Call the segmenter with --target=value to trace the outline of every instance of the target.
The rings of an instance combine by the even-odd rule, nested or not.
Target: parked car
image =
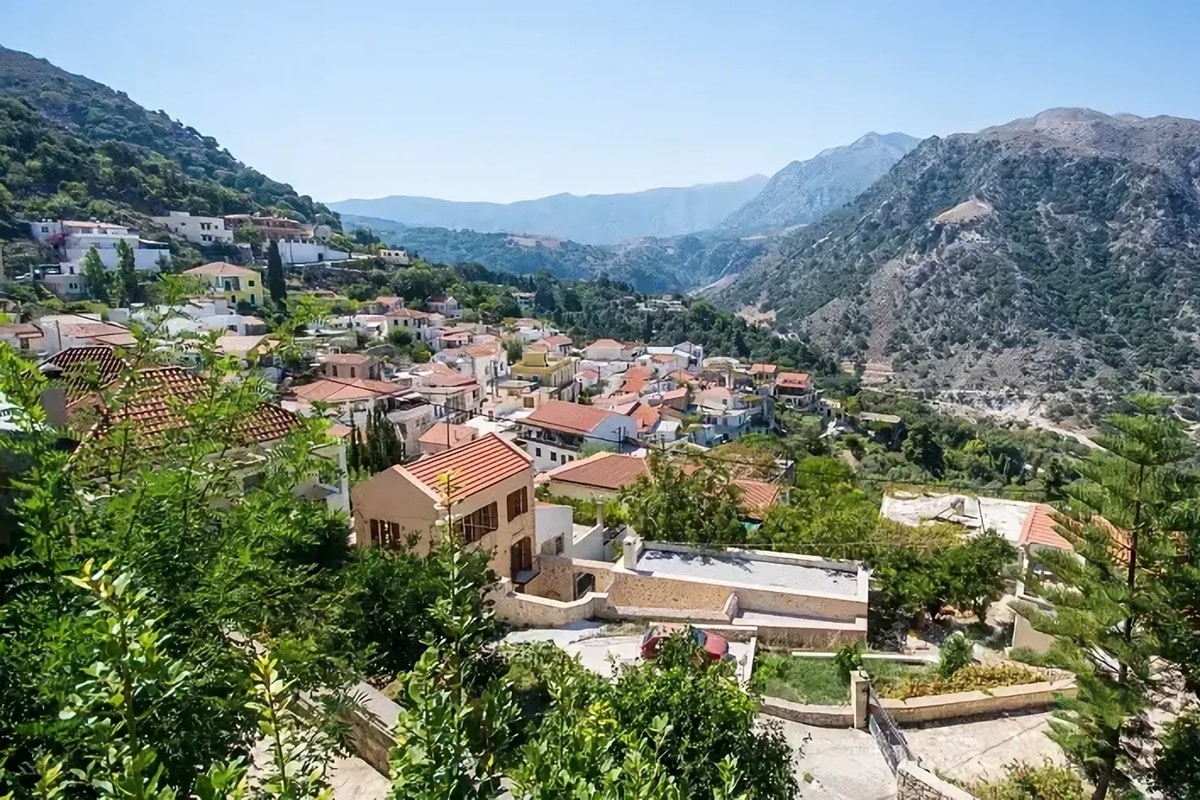
[[[658,656],[662,642],[674,635],[683,633],[691,638],[698,649],[712,662],[730,658],[728,641],[720,635],[707,632],[689,625],[679,624],[661,624],[650,627],[643,638],[641,646],[641,658],[651,660]]]

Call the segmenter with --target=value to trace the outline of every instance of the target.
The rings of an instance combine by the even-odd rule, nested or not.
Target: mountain
[[[25,53],[0,47],[0,137],[0,172],[10,195],[22,214],[101,216],[123,207],[146,215],[175,209],[214,214],[272,210],[309,221],[320,219],[337,225],[329,208],[241,163],[213,139],[169,117],[164,111],[147,111],[123,93]],[[4,213],[4,194],[0,191],[0,213]]]
[[[813,223],[851,201],[887,172],[892,166],[919,143],[920,139],[901,133],[878,134],[871,132],[848,145],[826,149],[807,161],[793,161],[775,174],[761,191],[723,221],[722,227],[743,234],[781,230],[793,226]]]
[[[350,199],[329,204],[339,213],[387,219],[409,226],[472,230],[486,233],[534,233],[589,244],[613,244],[649,236],[666,237],[698,232],[715,226],[757,193],[767,182],[767,177],[756,175],[734,182],[704,184],[681,188],[658,188],[634,193],[580,196],[564,194],[507,204],[450,201],[424,197],[395,196],[373,199]]]
[[[762,241],[746,241],[733,237],[704,234],[664,238],[646,238],[611,246],[592,245],[545,236],[492,233],[425,227],[408,227],[386,220],[347,214],[342,218],[345,229],[368,228],[384,242],[394,247],[403,247],[433,263],[457,264],[475,262],[493,270],[529,275],[544,269],[559,278],[584,279],[606,274],[612,279],[625,281],[646,292],[681,292],[739,272],[766,250]]]
[[[809,332],[816,342],[843,357],[876,362],[869,371],[885,375],[889,366],[901,382],[922,386],[995,389],[1017,387],[1052,391],[1079,386],[1128,391],[1143,370],[1156,370],[1161,386],[1172,390],[1197,391],[1200,262],[1200,121],[1167,117],[1112,116],[1085,109],[1054,109],[984,131],[925,140],[849,206],[780,240],[742,276],[715,296],[719,303],[774,314],[780,326]]]

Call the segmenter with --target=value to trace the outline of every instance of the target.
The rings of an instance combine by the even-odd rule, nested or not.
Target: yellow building
[[[578,368],[579,359],[575,357],[564,357],[536,348],[530,348],[523,353],[521,362],[510,366],[510,373],[513,378],[529,381],[537,381],[542,389],[546,390],[551,398],[572,401],[577,397],[578,385],[575,379]]]
[[[262,280],[257,271],[224,262],[212,262],[184,271],[182,274],[200,279],[210,287],[209,295],[224,296],[232,304],[242,302],[255,306],[263,301],[264,295]]]

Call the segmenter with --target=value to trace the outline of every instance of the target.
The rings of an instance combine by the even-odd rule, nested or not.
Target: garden
[[[871,677],[874,690],[879,697],[899,700],[969,691],[982,691],[1043,681],[1045,677],[1033,668],[1013,663],[981,664],[973,661],[970,641],[961,636],[953,636],[945,643],[938,663],[913,663],[884,658],[865,657],[860,644],[844,647],[831,657],[826,655],[795,655],[788,653],[760,653],[756,659],[752,685],[761,694],[797,703],[821,705],[844,705],[849,703],[849,688],[851,672],[862,669]]]

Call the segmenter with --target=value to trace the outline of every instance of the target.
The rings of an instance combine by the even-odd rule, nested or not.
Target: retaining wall
[[[1042,710],[1051,707],[1058,695],[1075,697],[1076,688],[1073,680],[1066,679],[1053,681],[994,688],[987,691],[973,691],[897,700],[881,698],[879,702],[899,725],[903,725],[993,715],[1006,712]]]
[[[975,796],[968,792],[943,780],[911,761],[903,761],[898,766],[896,777],[897,785],[897,800],[975,800]]]
[[[851,706],[827,706],[795,703],[774,697],[764,696],[760,698],[759,711],[763,714],[818,727],[839,728],[849,728],[853,726],[853,712]]]

